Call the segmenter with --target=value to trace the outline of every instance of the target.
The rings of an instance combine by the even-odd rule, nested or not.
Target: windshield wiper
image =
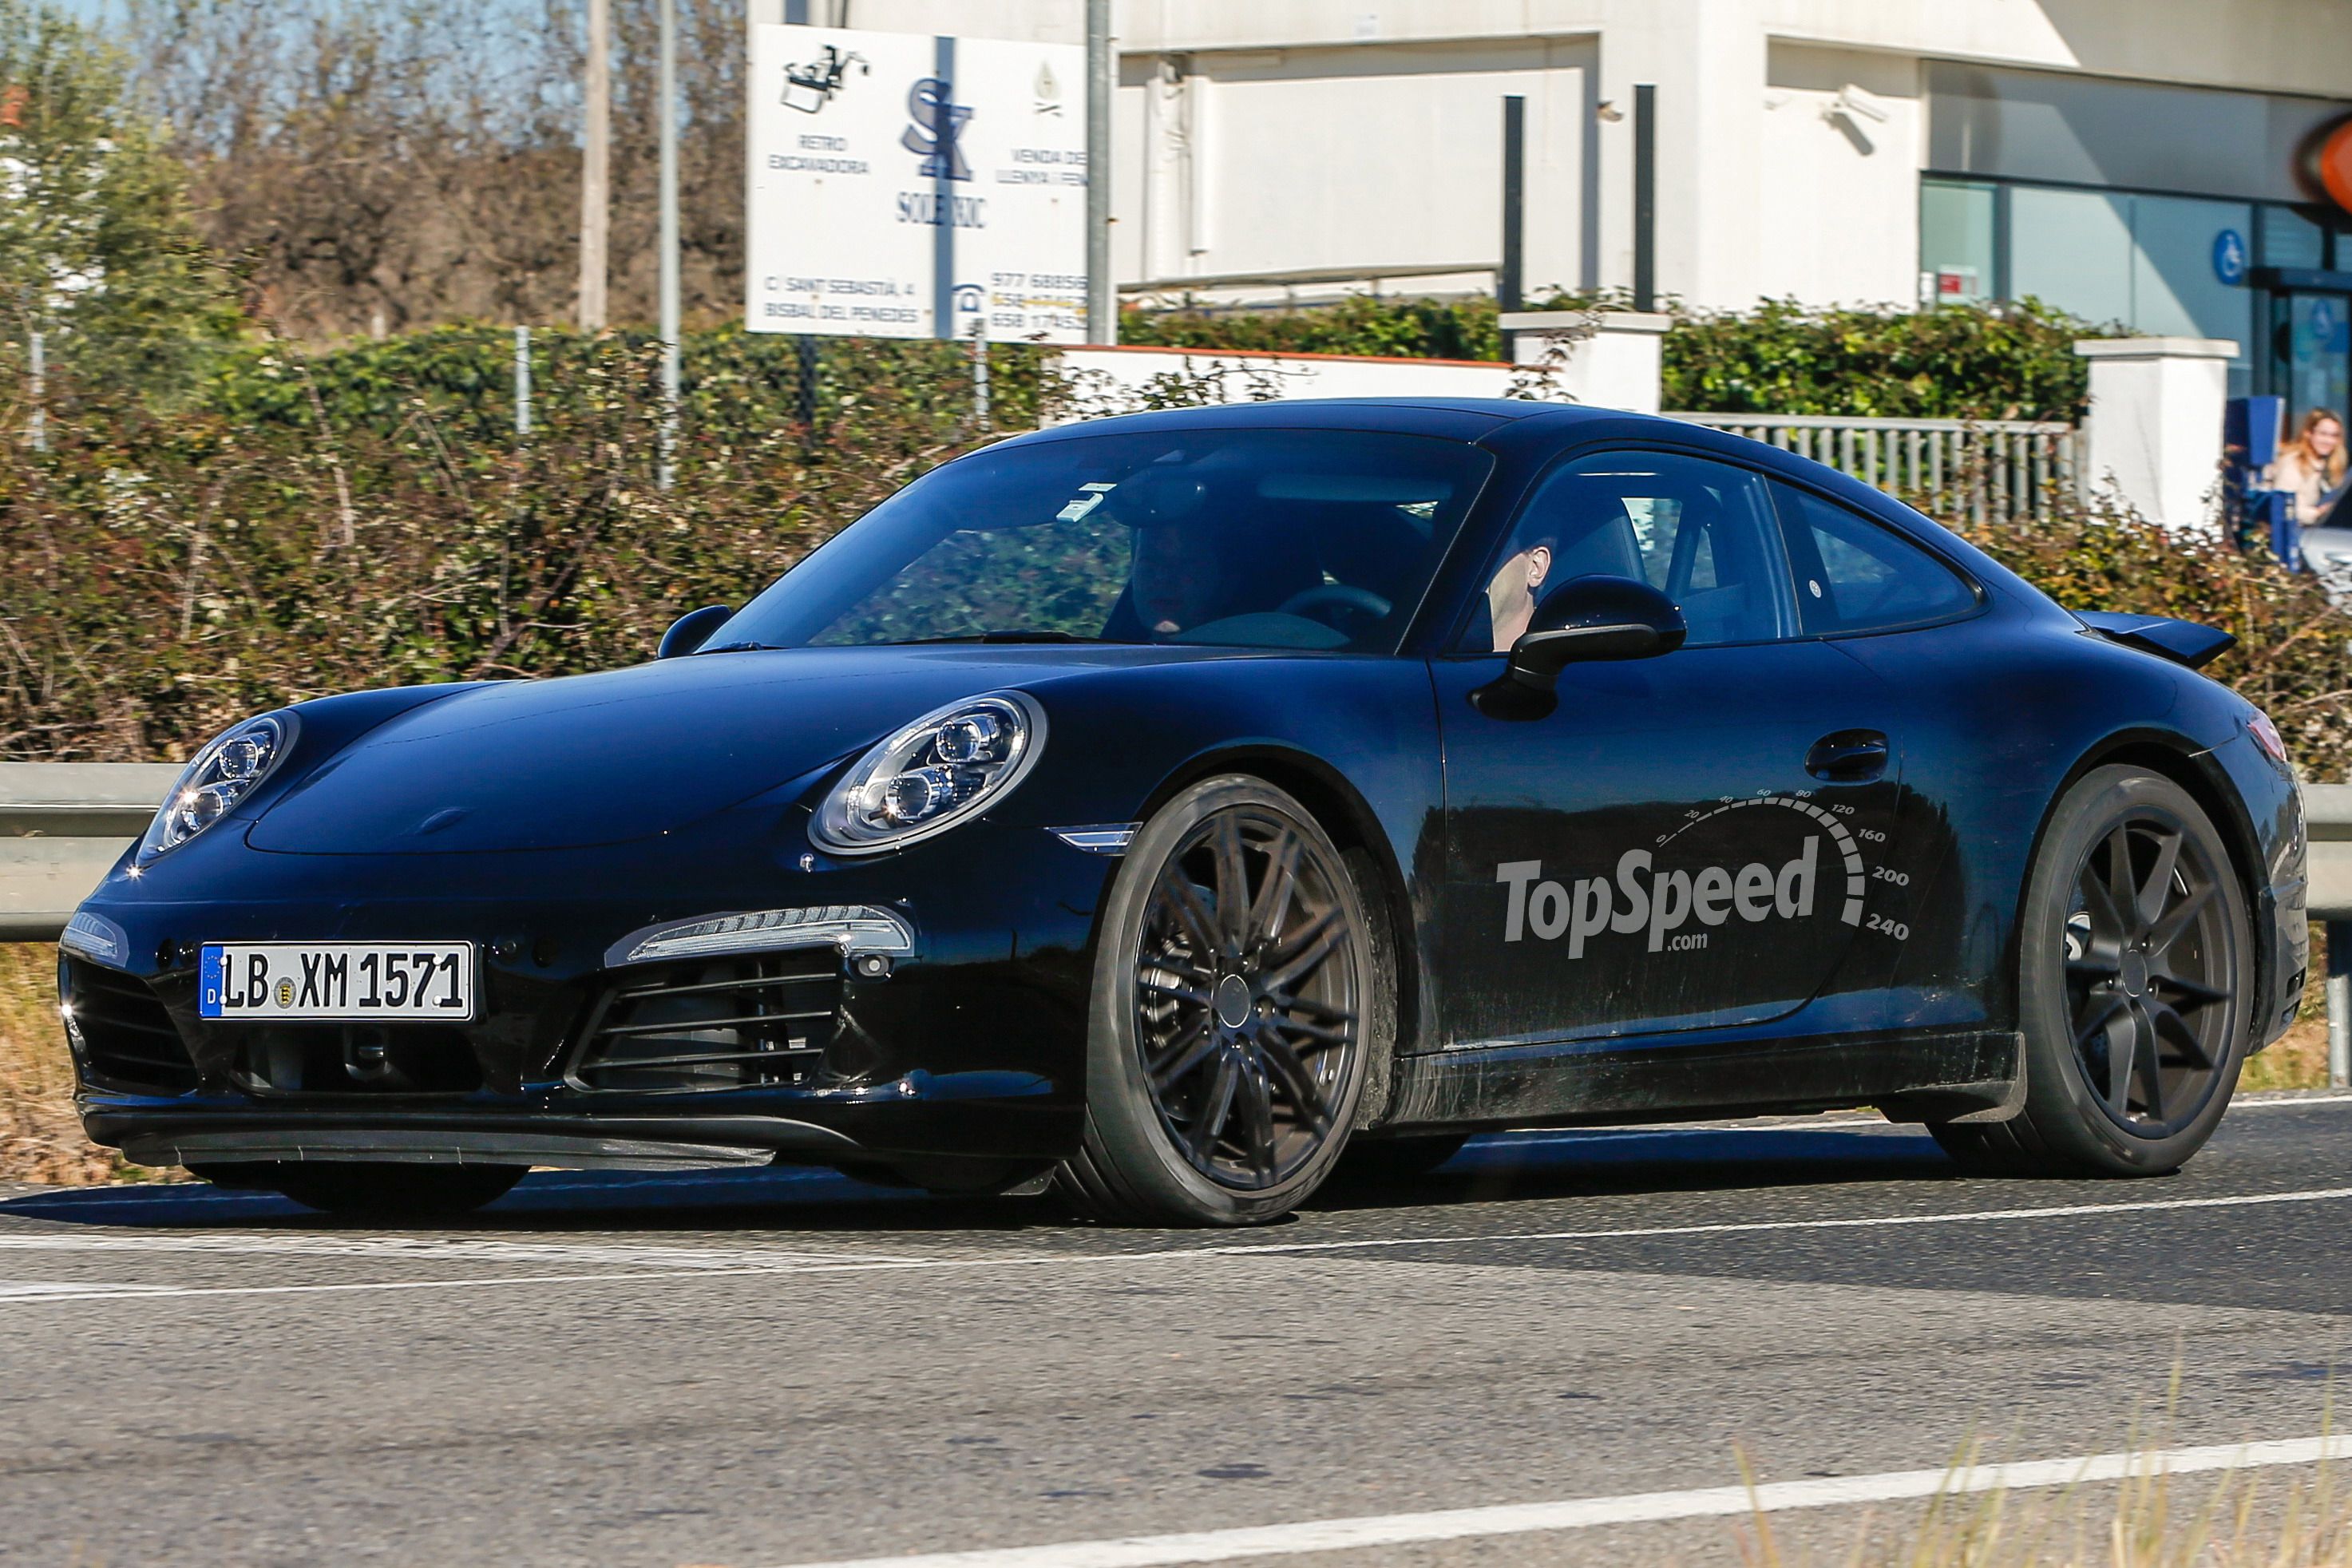
[[[754,641],[745,641],[724,644],[695,649],[695,655],[717,654],[742,651],[777,651],[782,649],[782,645],[770,645]]]

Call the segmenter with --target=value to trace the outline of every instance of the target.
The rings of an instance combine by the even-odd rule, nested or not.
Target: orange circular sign
[[[2347,120],[2329,132],[2318,146],[2314,160],[2316,174],[2326,194],[2339,208],[2352,213],[2352,120]]]

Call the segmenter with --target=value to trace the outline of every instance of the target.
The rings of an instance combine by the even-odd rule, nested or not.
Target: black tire
[[[1080,1153],[1056,1169],[1055,1186],[1079,1212],[1111,1224],[1234,1226],[1263,1223],[1288,1213],[1318,1187],[1340,1155],[1360,1110],[1371,1061],[1393,1049],[1394,986],[1374,922],[1385,916],[1362,859],[1344,855],[1298,802],[1264,780],[1228,774],[1182,791],[1139,830],[1113,881],[1102,921],[1090,1009],[1087,1108]]]
[[[462,1215],[487,1205],[509,1191],[526,1173],[528,1167],[408,1163],[320,1162],[316,1163],[267,1163],[190,1166],[191,1173],[225,1187],[272,1190],[305,1206],[328,1213],[394,1219]]]
[[[2250,1037],[2254,980],[2251,928],[2243,886],[2221,837],[2189,795],[2168,780],[2129,766],[2105,766],[2086,774],[2059,800],[2030,876],[2019,932],[2019,995],[2026,1091],[2023,1109],[2008,1121],[1931,1125],[1938,1142],[1966,1167],[1989,1173],[2060,1176],[2154,1175],[2176,1171],[2206,1142],[2227,1108]]]
[[[1465,1146],[1474,1133],[1462,1131],[1382,1137],[1361,1137],[1350,1142],[1331,1179],[1370,1185],[1405,1183],[1428,1174],[1447,1162]]]

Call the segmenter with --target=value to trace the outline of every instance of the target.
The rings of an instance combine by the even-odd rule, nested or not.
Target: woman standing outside
[[[2294,521],[2302,527],[2313,527],[2321,521],[2320,504],[2323,498],[2344,483],[2347,468],[2344,423],[2338,415],[2327,409],[2315,407],[2305,414],[2294,438],[2284,447],[2269,472],[2270,488],[2290,493]]]

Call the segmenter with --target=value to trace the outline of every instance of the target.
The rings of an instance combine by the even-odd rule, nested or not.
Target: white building
[[[1120,0],[1114,10],[1121,79],[1114,141],[1115,265],[1123,289],[1318,289],[1350,279],[1417,292],[1489,289],[1501,247],[1501,99],[1527,100],[1525,275],[1530,294],[1633,283],[1635,88],[1654,88],[1656,288],[1696,306],[1737,308],[1781,295],[1817,304],[2034,296],[2080,315],[2146,333],[2235,341],[2231,390],[2284,392],[2296,408],[2352,401],[2352,224],[2298,174],[2299,150],[2352,108],[2352,0]],[[1082,0],[751,0],[753,19],[1074,41],[1081,36]]]

